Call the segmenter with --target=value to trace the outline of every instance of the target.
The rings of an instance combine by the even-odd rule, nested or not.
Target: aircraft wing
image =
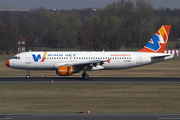
[[[55,70],[56,68],[57,70],[58,66],[74,66],[74,70],[77,72],[78,72],[85,69],[86,70],[90,71],[91,70],[100,70],[105,68],[102,66],[104,63],[105,62],[111,63],[110,62],[111,59],[108,60],[93,60],[85,62],[71,63],[56,63],[54,66]]]
[[[110,63],[110,61],[111,59],[107,60],[94,60],[86,62],[77,63],[73,63],[74,66],[83,65],[97,64],[98,63],[102,65],[102,63],[103,65],[105,61],[106,62]]]
[[[99,60],[93,60],[91,61],[78,63],[73,63],[74,66],[81,65],[83,65],[94,64],[102,62]]]
[[[84,70],[101,70],[105,68],[102,66],[104,63],[105,62],[111,63],[110,62],[111,59],[108,60],[93,60],[85,62],[77,63],[73,63],[73,65],[75,69],[75,70],[79,71]]]

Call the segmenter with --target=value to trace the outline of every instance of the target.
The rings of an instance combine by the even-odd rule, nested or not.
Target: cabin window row
[[[73,59],[96,59],[100,60],[105,59],[105,60],[110,59],[131,59],[131,57],[73,57]],[[72,59],[72,57],[67,58],[69,57],[45,57],[45,59]]]

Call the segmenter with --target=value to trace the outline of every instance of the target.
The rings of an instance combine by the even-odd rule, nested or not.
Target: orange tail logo
[[[144,48],[137,52],[151,52],[164,53],[168,39],[169,34],[171,26],[172,25],[163,25],[149,41],[144,47]]]

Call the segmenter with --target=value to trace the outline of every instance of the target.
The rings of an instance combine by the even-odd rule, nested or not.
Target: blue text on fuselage
[[[37,56],[34,54],[32,54],[33,58],[35,62],[38,62],[39,59],[41,59],[41,55],[39,53]]]

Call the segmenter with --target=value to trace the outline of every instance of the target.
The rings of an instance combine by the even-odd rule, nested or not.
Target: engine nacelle
[[[59,66],[57,70],[56,69],[56,74],[58,74],[60,76],[67,76],[72,75],[72,74],[74,70],[73,66]]]

